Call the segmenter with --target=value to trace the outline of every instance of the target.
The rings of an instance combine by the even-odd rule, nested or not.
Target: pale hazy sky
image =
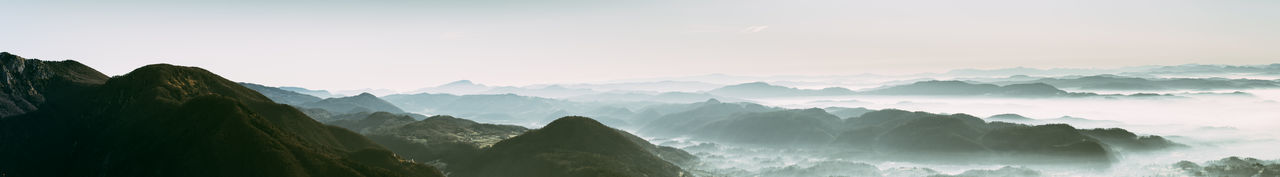
[[[1077,0],[939,1],[773,0],[527,0],[387,1],[96,1],[0,1],[0,50],[31,58],[79,60],[109,75],[120,75],[145,64],[160,63],[200,66],[237,81],[327,89],[388,88],[407,90],[463,79],[498,85],[516,85],[724,73],[742,75],[824,75],[870,73],[894,74],[943,71],[960,68],[1049,67],[1111,67],[1159,64],[1260,64],[1280,62],[1280,0]]]

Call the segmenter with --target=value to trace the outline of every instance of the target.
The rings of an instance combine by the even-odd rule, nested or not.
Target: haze
[[[964,68],[999,68],[1019,66],[1038,68],[1110,68],[1141,65],[1212,64],[1267,64],[1278,60],[1280,42],[1280,1],[1173,1],[1151,0],[1129,1],[848,1],[826,0],[786,1],[749,0],[721,1],[603,1],[567,0],[545,1],[261,1],[247,2],[159,1],[6,1],[1,15],[0,49],[49,60],[75,59],[111,75],[123,74],[139,66],[160,62],[204,67],[237,81],[327,89],[385,88],[408,90],[464,79],[499,85],[581,82],[721,73],[741,75],[841,75],[865,73],[896,74],[935,72]]]

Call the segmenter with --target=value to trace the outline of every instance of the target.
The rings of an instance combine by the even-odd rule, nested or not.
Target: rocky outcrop
[[[5,52],[0,52],[0,79],[4,79],[0,84],[0,118],[17,115],[37,110],[40,105],[58,95],[66,95],[61,93],[81,91],[87,87],[103,84],[109,77],[91,68],[73,60],[59,61],[44,61],[36,59],[27,59]]]

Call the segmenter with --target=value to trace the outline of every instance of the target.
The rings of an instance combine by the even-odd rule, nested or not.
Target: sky
[[[299,86],[321,89],[387,88],[409,90],[465,79],[492,85],[522,85],[548,83],[566,83],[711,74],[716,73],[757,76],[780,75],[905,74],[967,68],[991,69],[1022,66],[1036,68],[1108,68],[1142,65],[1213,64],[1268,64],[1280,61],[1280,0],[1051,0],[1037,1],[1015,0],[933,1],[911,0],[875,1],[839,0],[524,0],[312,1],[276,0],[254,1],[137,0],[129,1],[22,1],[0,0],[0,50],[29,58],[52,60],[74,59],[110,75],[121,75],[146,64],[165,63],[203,67],[232,80],[278,86]]]

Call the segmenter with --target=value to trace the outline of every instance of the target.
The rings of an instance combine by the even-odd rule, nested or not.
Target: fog
[[[940,96],[934,95],[882,95],[860,94],[833,96],[806,96],[747,98],[717,98],[729,102],[749,102],[777,108],[798,109],[837,107],[921,111],[940,114],[966,114],[981,118],[1002,114],[1016,114],[1041,121],[1029,124],[1067,123],[1078,129],[1122,128],[1140,135],[1157,135],[1188,147],[1142,152],[1114,152],[1111,163],[1103,165],[1081,164],[987,163],[924,162],[852,155],[838,147],[797,147],[782,148],[720,142],[716,140],[684,137],[672,138],[646,137],[654,144],[679,148],[699,157],[701,163],[684,168],[710,176],[813,176],[836,175],[871,176],[918,176],[967,174],[979,170],[1014,173],[1018,170],[1030,170],[1045,176],[1186,176],[1184,172],[1170,165],[1180,161],[1203,162],[1235,156],[1263,159],[1280,159],[1280,154],[1274,150],[1280,143],[1280,113],[1280,88],[1266,89],[1181,90],[1104,90],[1062,89],[1074,93],[1096,93],[1096,96],[1038,97],[1012,97],[993,95]],[[563,101],[549,99],[532,103],[550,105],[529,110],[567,110],[567,112],[521,120],[518,115],[542,115],[514,112],[509,114],[518,118],[505,121],[475,119],[482,122],[520,125],[535,129],[545,123],[542,117],[554,117],[560,114],[589,116],[603,120],[606,124],[644,136],[638,129],[655,118],[638,113],[656,110],[663,115],[680,112],[697,107],[682,103],[621,101],[600,95],[584,95]],[[960,78],[959,76],[929,75],[932,77],[880,76],[861,76],[854,78],[783,78],[805,81],[775,81],[769,83],[804,89],[814,89],[837,86],[865,91],[937,78]],[[602,113],[601,107],[630,110],[625,113]],[[639,84],[614,84],[619,85],[645,85],[661,89],[661,82],[648,82]],[[663,90],[641,89],[636,90],[659,94]],[[966,157],[940,156],[936,159],[962,159]],[[569,85],[584,89],[601,85]],[[712,98],[716,96],[706,92],[691,92]],[[1243,78],[1260,79],[1246,75],[1234,75]],[[704,96],[685,100],[705,100]]]
[[[1140,153],[1119,153],[1110,168],[1091,169],[1056,166],[1027,166],[1048,176],[1185,176],[1169,165],[1181,161],[1201,162],[1235,156],[1265,159],[1280,159],[1280,154],[1274,149],[1280,146],[1280,132],[1275,131],[1280,125],[1280,89],[1192,91],[1188,90],[1151,92],[1144,91],[1126,92],[1104,92],[1088,90],[1071,90],[1095,92],[1106,94],[1157,93],[1172,95],[1148,97],[1106,96],[1075,98],[1003,98],[981,97],[895,96],[840,96],[751,99],[764,105],[798,109],[818,107],[864,107],[874,109],[898,109],[939,113],[962,113],[982,117],[1012,113],[1036,119],[1048,119],[1066,116],[1096,120],[1119,121],[1094,124],[1073,124],[1078,128],[1124,128],[1140,135],[1159,135],[1191,147],[1181,149]],[[784,168],[788,166],[804,167],[827,161],[847,161],[871,164],[882,170],[916,167],[929,168],[943,174],[956,174],[975,169],[998,169],[1010,164],[927,164],[885,161],[862,161],[837,158],[808,150],[755,148],[722,144],[700,146],[698,141],[683,139],[655,139],[655,143],[683,148],[703,158],[706,168],[725,173],[760,173],[772,168]],[[1249,94],[1231,94],[1238,91]]]
[[[1224,94],[1175,94],[1175,96],[1144,98],[1102,97],[1080,98],[1032,98],[940,97],[866,96],[818,97],[757,99],[753,100],[767,105],[794,108],[827,107],[833,106],[846,107],[863,107],[875,109],[897,109],[943,113],[963,113],[983,117],[999,114],[1014,113],[1033,118],[1044,119],[1068,116],[1099,120],[1113,120],[1135,125],[1163,125],[1167,124],[1209,126],[1226,126],[1247,129],[1260,129],[1280,127],[1280,108],[1280,104],[1275,99],[1280,90],[1257,90],[1252,92],[1257,96],[1247,96]]]
[[[599,83],[565,83],[530,86],[492,86],[463,81],[427,88],[424,93],[387,95],[353,104],[367,106],[391,104],[421,119],[429,115],[449,115],[484,123],[516,125],[536,130],[563,116],[586,116],[612,128],[628,131],[657,145],[673,147],[698,158],[695,163],[678,165],[698,176],[898,176],[1190,176],[1182,161],[1205,164],[1229,157],[1280,159],[1274,148],[1280,145],[1280,104],[1280,81],[1267,74],[1134,72],[1128,73],[1086,72],[1085,76],[1038,69],[1035,77],[1008,72],[1019,69],[918,75],[794,76],[764,77],[713,75],[657,80],[628,80]],[[1174,67],[1189,70],[1204,67],[1197,64]],[[361,116],[336,115],[332,120]],[[441,94],[449,89],[467,93]],[[1280,65],[1271,65],[1268,70],[1280,70]],[[1247,80],[1225,80],[1226,76]],[[289,93],[264,89],[268,93]],[[286,94],[272,98],[288,99]],[[313,112],[312,117],[326,117]]]

